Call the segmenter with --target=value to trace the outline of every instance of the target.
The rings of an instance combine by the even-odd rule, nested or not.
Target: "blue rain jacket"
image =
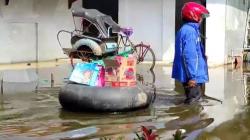
[[[202,45],[200,36],[199,25],[198,23],[188,22],[190,23],[185,23],[177,33],[176,37],[175,48],[175,53],[172,72],[172,77],[182,83],[188,82],[190,80],[195,80],[197,84],[198,83],[204,83],[208,82],[209,78],[208,73],[208,69],[204,46]]]

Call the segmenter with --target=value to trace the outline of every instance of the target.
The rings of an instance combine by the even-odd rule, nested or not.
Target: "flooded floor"
[[[206,97],[199,103],[192,105],[181,105],[184,98],[183,92],[178,83],[171,79],[171,67],[161,66],[156,66],[154,73],[146,71],[144,66],[138,66],[138,84],[145,87],[146,91],[151,93],[156,92],[156,98],[149,108],[137,111],[125,113],[76,113],[63,110],[58,100],[58,90],[66,83],[71,71],[70,65],[61,64],[51,67],[44,67],[39,69],[32,67],[28,69],[10,70],[3,69],[0,73],[2,79],[0,101],[0,139],[3,140],[41,140],[74,139],[106,139],[119,140],[126,139],[131,140],[137,137],[135,132],[140,132],[140,126],[149,126],[154,129],[161,139],[173,139],[173,135],[177,129],[186,129],[186,139],[191,140],[195,139],[200,140],[242,140],[250,140],[250,110],[249,106],[250,68],[250,64],[244,64],[244,67],[235,68],[228,66],[209,69],[210,81],[206,86]]]

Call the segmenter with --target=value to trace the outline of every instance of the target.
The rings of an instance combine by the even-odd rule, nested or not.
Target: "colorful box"
[[[116,61],[116,65],[115,66],[105,65],[105,86],[120,87],[136,86],[136,59],[133,57],[128,57],[128,58],[120,56],[117,56],[113,58],[108,58]],[[105,64],[105,61],[104,62]]]

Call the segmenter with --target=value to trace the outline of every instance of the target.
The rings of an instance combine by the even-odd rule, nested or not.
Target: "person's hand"
[[[194,80],[189,80],[188,83],[188,87],[195,87],[196,85],[196,81]]]

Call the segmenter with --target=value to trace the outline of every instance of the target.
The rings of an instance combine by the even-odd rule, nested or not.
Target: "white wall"
[[[163,0],[163,33],[162,53],[163,53],[162,60],[167,63],[168,63],[172,62],[174,57],[175,35],[175,0]]]
[[[165,60],[171,62],[173,58],[175,29],[175,1],[171,0],[132,0],[134,1],[128,0],[119,0],[119,25],[126,27],[131,27],[134,29],[134,33],[131,38],[133,42],[138,43],[142,41],[146,43],[151,45],[156,55],[157,60]]]
[[[226,5],[226,0],[220,0],[218,3],[218,0],[207,0],[207,9],[208,9],[210,13],[210,17],[206,19],[206,34],[207,38],[206,43],[206,52],[208,57],[208,61],[209,65],[217,65],[222,64],[224,63],[225,41],[225,14],[226,8],[225,3]]]
[[[36,60],[37,52],[39,61],[52,59],[66,57],[63,53],[57,42],[56,37],[57,32],[61,29],[72,30],[74,28],[70,10],[67,7],[67,0],[20,0],[16,1],[10,1],[8,6],[4,6],[4,1],[0,1],[0,54],[0,63],[8,63],[24,61],[32,61]],[[130,26],[134,28],[134,33],[132,36],[132,40],[137,43],[142,41],[152,46],[158,60],[163,60],[167,63],[172,62],[174,53],[175,33],[175,0],[119,0],[119,24],[123,26]],[[227,61],[227,57],[231,49],[236,48],[242,48],[244,35],[246,12],[244,10],[248,6],[242,4],[243,0],[236,1],[234,0],[207,0],[207,8],[209,9],[211,16],[207,19],[206,28],[207,41],[206,42],[206,50],[207,52],[209,65],[217,65],[222,64]],[[70,47],[69,40],[69,36],[64,36],[63,46]],[[80,0],[72,6],[80,6],[81,4]]]
[[[229,55],[231,55],[231,50],[233,49],[235,53],[236,53],[240,52],[238,50],[243,48],[246,20],[247,10],[246,12],[247,6],[247,0],[244,6],[243,1],[243,0],[236,1],[234,0],[220,0],[222,1],[214,0],[207,0],[207,7],[210,12],[211,16],[207,19],[206,26],[206,33],[207,37],[206,44],[206,50],[208,57],[208,62],[210,66],[219,65],[226,63],[229,61]]]
[[[60,29],[73,30],[73,22],[70,10],[68,9],[68,5],[67,0],[19,0],[17,1],[10,1],[9,5],[7,6],[4,5],[4,1],[0,1],[0,30],[1,28],[0,37],[0,63],[8,63],[28,61],[35,61],[37,56],[36,52],[38,52],[38,57],[39,61],[44,60],[48,60],[57,58],[66,57],[63,53],[57,42],[56,35]],[[77,5],[81,6],[79,2],[73,5],[75,6]]]
[[[234,54],[238,54],[242,52],[243,44],[244,46],[245,36],[246,20],[247,16],[247,12],[248,0],[247,2],[246,0],[244,5],[243,0],[236,1],[234,0],[227,0],[226,15],[226,28],[225,26],[226,31],[225,42],[226,40],[225,49],[225,56],[231,55],[231,51],[233,51]],[[230,60],[226,59],[225,59],[227,63]]]

